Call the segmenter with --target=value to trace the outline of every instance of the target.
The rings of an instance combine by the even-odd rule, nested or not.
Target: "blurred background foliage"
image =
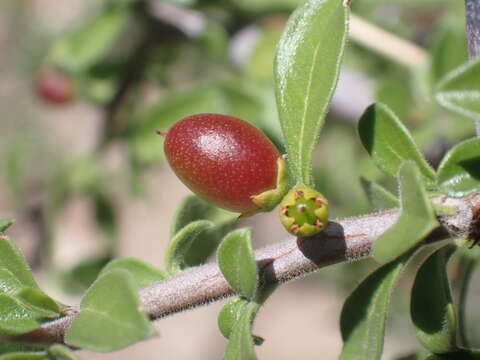
[[[163,153],[163,140],[154,131],[165,131],[176,121],[188,115],[204,112],[217,112],[237,116],[259,127],[282,149],[282,140],[275,106],[272,66],[276,45],[290,12],[303,1],[295,0],[77,0],[66,5],[47,0],[27,1],[4,1],[0,3],[0,70],[2,77],[0,88],[1,127],[0,136],[0,217],[16,217],[19,242],[33,267],[53,284],[71,294],[82,292],[110,259],[126,253],[117,244],[126,226],[142,229],[142,223],[131,224],[123,209],[133,201],[149,202],[154,195],[153,187],[172,186],[172,182],[163,185],[159,172],[169,172]],[[472,121],[441,109],[431,97],[432,90],[442,76],[467,60],[463,0],[351,0],[352,13],[416,45],[426,54],[406,67],[399,50],[398,59],[370,49],[356,39],[369,35],[357,30],[347,49],[341,79],[316,153],[315,170],[317,187],[330,199],[333,218],[364,214],[373,210],[366,197],[360,179],[373,180],[395,193],[397,185],[385,177],[374,167],[357,139],[355,125],[364,108],[375,100],[388,104],[411,131],[432,165],[437,166],[445,151],[454,144],[474,134]],[[65,262],[57,249],[67,236],[59,229],[62,215],[71,203],[80,199],[85,204],[86,214],[83,218],[95,245],[88,252],[80,251]],[[334,266],[314,276],[314,280],[327,281],[345,295],[373,265],[367,262]],[[52,69],[62,75],[72,93],[63,101],[52,102],[42,89],[44,74]],[[170,204],[164,213],[151,213],[152,217],[171,219],[175,206],[181,199],[161,198]],[[265,219],[251,220],[246,223],[262,230]],[[406,319],[393,316],[393,322],[401,328]],[[287,234],[276,229],[274,241]],[[142,245],[142,238],[128,240]],[[379,46],[387,49],[391,45],[386,41]],[[166,243],[168,239],[151,239]]]

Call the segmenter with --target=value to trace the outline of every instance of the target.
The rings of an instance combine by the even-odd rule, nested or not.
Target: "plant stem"
[[[466,22],[466,31],[468,43],[469,51],[469,55],[470,59],[477,58],[480,54],[480,0],[465,0]],[[476,129],[477,137],[480,137],[480,118],[476,122]]]
[[[341,262],[359,260],[371,256],[371,248],[374,241],[395,222],[399,215],[399,211],[394,209],[379,213],[336,221],[331,221],[323,232],[316,236],[308,238],[299,238],[291,237],[286,240],[261,249],[255,253],[259,270],[265,280],[271,283],[281,283],[300,278],[323,267]],[[233,295],[234,291],[229,286],[216,263],[212,263],[189,269],[178,275],[140,290],[139,296],[145,312],[154,320]],[[429,243],[442,240],[451,236],[464,236],[475,241],[480,221],[480,193],[459,200],[443,197],[434,199],[435,202],[448,206],[455,206],[458,211],[454,214],[439,218],[442,227],[432,233],[424,242]],[[19,336],[13,340],[41,343],[62,343],[65,334],[79,309],[72,308],[69,315],[52,322],[44,324],[41,328],[30,333]]]

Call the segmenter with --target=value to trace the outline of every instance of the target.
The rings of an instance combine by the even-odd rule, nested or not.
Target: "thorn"
[[[304,192],[300,190],[296,190],[294,194],[294,199],[297,200],[302,197],[304,196]]]
[[[159,130],[156,130],[156,134],[161,135],[159,136],[165,137],[167,134],[167,132],[163,132]]]
[[[300,230],[300,226],[297,224],[293,224],[290,228],[291,231],[295,234],[297,234]]]
[[[321,206],[326,203],[325,202],[323,199],[322,199],[318,197],[315,199],[315,201],[316,205]]]
[[[319,220],[317,219],[315,223],[315,227],[318,228],[322,228],[325,224]]]

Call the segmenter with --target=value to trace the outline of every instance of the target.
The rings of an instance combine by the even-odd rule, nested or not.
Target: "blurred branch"
[[[422,66],[427,62],[428,56],[427,52],[422,48],[383,29],[351,13],[350,18],[350,36],[352,40],[382,55],[410,68],[417,68]]]
[[[466,22],[466,29],[469,51],[469,57],[473,59],[480,56],[480,0],[465,0]],[[476,132],[478,137],[480,137],[480,120],[476,120]]]
[[[308,238],[299,238],[291,237],[286,240],[255,251],[259,271],[267,282],[281,283],[300,278],[323,267],[341,262],[359,260],[371,256],[371,248],[374,241],[395,222],[399,214],[397,208],[379,213],[331,222],[322,233],[317,236]],[[217,264],[213,263],[192,268],[179,275],[140,290],[140,298],[143,304],[143,308],[153,320],[233,295],[234,293],[224,278]],[[459,199],[443,197],[433,199],[436,203],[457,208],[455,214],[439,218],[442,227],[432,233],[423,243],[429,243],[442,240],[451,236],[468,238],[474,240],[480,238],[480,193]],[[53,322],[48,323],[36,331],[21,336],[15,340],[45,343],[63,342],[64,336],[79,309],[72,309],[71,314]]]

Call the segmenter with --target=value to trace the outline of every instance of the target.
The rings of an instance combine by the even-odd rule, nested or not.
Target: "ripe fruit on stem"
[[[46,102],[53,104],[66,104],[72,100],[75,92],[74,85],[72,78],[60,70],[52,67],[44,68],[39,72],[36,83],[36,90],[39,97]]]
[[[287,231],[297,236],[303,237],[308,236],[312,236],[322,231],[325,227],[328,221],[328,201],[322,194],[308,187],[303,186],[299,186],[290,190],[280,204],[280,219]]]
[[[248,216],[258,212],[272,210],[280,201],[288,189],[288,182],[286,176],[285,161],[270,140],[259,130],[250,124],[234,117],[220,114],[199,114],[190,116],[178,122],[166,133],[158,133],[165,136],[164,150],[168,161],[171,167],[184,184],[200,197],[218,206],[231,211],[241,212],[243,216]]]

